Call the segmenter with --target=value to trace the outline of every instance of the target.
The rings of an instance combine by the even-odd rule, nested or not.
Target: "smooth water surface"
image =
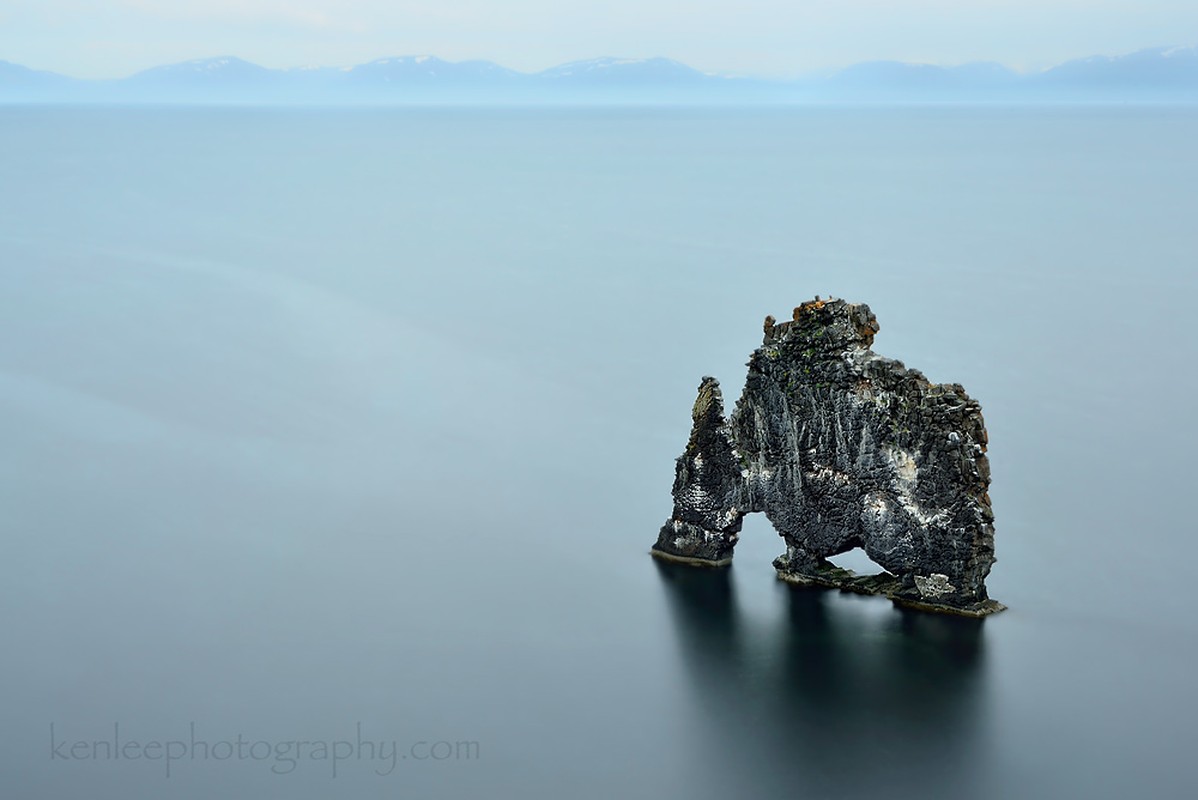
[[[1191,762],[1198,639],[1192,578],[1198,558],[1193,509],[1198,285],[1198,111],[1161,108],[929,109],[636,110],[369,110],[0,109],[0,590],[5,698],[0,743],[5,796],[29,798],[628,797],[1183,797],[1198,791]],[[769,562],[783,547],[764,519],[750,517],[730,571],[665,568],[646,554],[670,508],[670,488],[700,376],[717,375],[734,401],[762,322],[819,293],[871,304],[882,326],[874,347],[980,399],[990,432],[998,560],[988,585],[1011,610],[980,623],[896,610],[882,599],[800,590],[776,582]],[[171,741],[188,752],[167,762]]]

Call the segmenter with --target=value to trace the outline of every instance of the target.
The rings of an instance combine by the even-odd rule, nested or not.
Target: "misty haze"
[[[1198,285],[1198,66],[1194,47],[1125,47],[1091,59],[1102,48],[1062,41],[1042,69],[1009,69],[976,39],[977,63],[928,49],[945,67],[919,66],[920,40],[870,61],[840,40],[801,78],[743,77],[788,56],[757,19],[742,63],[699,47],[703,7],[686,30],[661,33],[676,58],[588,59],[588,53],[636,51],[612,33],[570,63],[544,45],[518,64],[510,28],[477,46],[481,57],[370,58],[324,0],[289,28],[267,16],[190,2],[114,4],[111,15],[156,14],[154,26],[120,39],[97,12],[94,35],[68,14],[53,28],[33,6],[1,15],[0,176],[0,606],[4,607],[0,795],[16,798],[867,798],[1165,798],[1194,796],[1192,734],[1198,642],[1189,577],[1198,558],[1191,503]],[[747,517],[732,566],[707,570],[652,559],[702,376],[719,377],[731,411],[767,314],[783,319],[817,295],[868,304],[882,325],[872,349],[967,390],[986,416],[997,559],[986,586],[1009,609],[984,621],[904,609],[884,599],[784,584],[770,564],[787,546],[760,513]],[[319,63],[360,65],[302,75],[279,66],[285,47],[320,36],[346,45]],[[832,560],[862,572],[877,569],[857,550]],[[205,52],[241,55],[190,61],[186,28]]]

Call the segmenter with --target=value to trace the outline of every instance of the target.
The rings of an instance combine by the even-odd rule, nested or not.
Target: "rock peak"
[[[851,304],[838,298],[821,299],[817,296],[815,300],[804,302],[793,309],[791,321],[778,324],[772,316],[766,317],[764,345],[790,339],[800,339],[809,345],[824,350],[849,347],[870,347],[879,328],[876,318],[866,304]]]

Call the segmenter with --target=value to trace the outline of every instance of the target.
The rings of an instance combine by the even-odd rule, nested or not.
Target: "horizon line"
[[[490,59],[473,57],[455,60],[447,59],[432,53],[411,53],[395,55],[385,55],[352,64],[306,64],[283,67],[270,67],[234,54],[223,54],[158,63],[118,77],[96,78],[80,77],[0,58],[0,62],[35,72],[50,74],[78,81],[99,82],[125,80],[153,70],[176,66],[213,62],[224,59],[233,60],[270,71],[283,72],[327,69],[349,71],[355,68],[390,60],[415,59],[434,59],[448,64],[479,63],[490,64],[524,76],[535,76],[567,65],[610,60],[614,61],[641,62],[664,60],[683,66],[707,76],[779,82],[800,80],[804,78],[827,77],[857,66],[876,64],[896,64],[915,67],[928,67],[950,70],[975,65],[997,65],[1019,76],[1042,74],[1065,64],[1097,58],[1116,59],[1149,52],[1166,52],[1198,48],[1195,44],[1164,44],[1145,47],[1115,54],[1097,53],[1069,58],[1040,69],[1025,70],[999,61],[983,59],[949,63],[880,58],[857,61],[841,66],[819,68],[788,76],[754,74],[735,71],[710,70],[698,67],[670,56],[622,56],[604,55],[575,59],[552,64],[542,69],[531,71],[517,70]]]

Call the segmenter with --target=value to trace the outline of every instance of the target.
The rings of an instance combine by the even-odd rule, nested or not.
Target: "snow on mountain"
[[[660,57],[644,59],[602,57],[571,62],[542,71],[536,75],[544,79],[558,80],[567,79],[604,82],[650,82],[654,83],[677,82],[696,82],[712,77],[672,59]]]
[[[502,67],[492,62],[479,60],[456,62],[449,62],[432,55],[415,55],[380,59],[348,69],[345,74],[354,82],[375,81],[385,83],[410,82],[457,82],[505,80],[521,77],[520,73]]]
[[[1150,48],[1119,56],[1092,56],[1067,62],[1034,76],[1034,82],[1042,86],[1058,88],[1071,87],[1093,91],[1113,87],[1125,90],[1139,88],[1149,91],[1188,90],[1198,94],[1198,46]]]
[[[137,82],[215,82],[233,83],[267,79],[277,72],[232,56],[198,59],[152,68],[138,73],[125,80]]]

